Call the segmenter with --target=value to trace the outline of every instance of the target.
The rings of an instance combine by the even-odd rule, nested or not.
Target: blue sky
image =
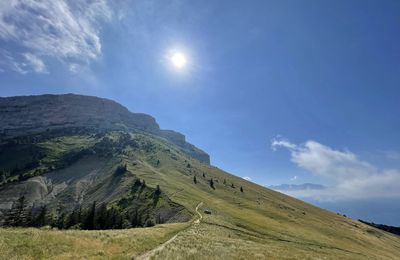
[[[400,192],[393,187],[394,182],[400,179],[400,88],[400,1],[179,1],[49,1],[38,3],[23,1],[6,1],[0,4],[0,96],[6,96],[51,93],[75,93],[100,96],[116,100],[135,112],[143,112],[153,115],[163,128],[183,132],[189,141],[208,152],[214,165],[263,185],[287,183],[298,184],[308,182],[322,184],[330,188],[322,194],[310,192],[294,195],[337,211],[351,212],[352,216],[399,225],[399,209],[386,202],[400,199]],[[182,51],[187,57],[187,65],[182,71],[172,68],[167,56],[172,49]],[[385,216],[361,211],[345,205],[382,205],[382,200],[389,204]]]

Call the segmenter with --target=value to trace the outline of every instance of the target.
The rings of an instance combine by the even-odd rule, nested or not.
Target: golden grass
[[[155,247],[164,242],[181,230],[187,227],[188,223],[177,223],[179,224],[158,225],[151,228],[140,228],[120,230],[87,231],[75,230],[52,230],[25,228],[0,229],[0,259],[13,259],[17,260],[24,259],[129,259]]]

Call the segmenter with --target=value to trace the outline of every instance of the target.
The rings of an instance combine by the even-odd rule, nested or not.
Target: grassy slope
[[[367,226],[357,221],[351,220],[257,185],[191,159],[175,149],[174,146],[160,140],[148,137],[143,137],[144,142],[153,145],[151,151],[134,151],[127,148],[124,159],[128,164],[129,170],[144,179],[149,186],[160,185],[162,190],[174,201],[183,205],[193,213],[196,205],[200,202],[204,202],[203,208],[210,208],[213,215],[206,215],[201,224],[193,226],[181,232],[176,240],[170,244],[158,255],[159,259],[184,257],[197,258],[263,258],[267,257],[304,259],[308,258],[377,259],[394,259],[400,257],[400,238],[385,232]],[[184,226],[178,223],[173,231],[153,236],[149,233],[154,243],[150,246],[145,240],[134,240],[126,244],[124,240],[113,240],[125,234],[139,232],[144,229],[117,231],[35,231],[37,237],[46,241],[53,236],[65,237],[69,241],[71,233],[78,237],[90,236],[93,242],[104,243],[101,237],[97,237],[98,232],[105,234],[113,241],[126,245],[126,249],[116,253],[115,257],[132,256],[134,248],[140,248],[139,252],[165,240]],[[28,254],[34,256],[49,244],[34,243],[29,236],[23,235],[26,230],[0,230],[0,237],[3,247],[9,246],[21,254],[25,252],[15,246],[18,239],[25,239],[31,245]],[[76,251],[74,257],[95,256],[97,248],[85,247]],[[214,178],[215,190],[211,189],[208,183],[209,178]],[[64,244],[54,244],[53,250],[62,250]],[[193,175],[197,176],[198,184],[193,183]],[[244,187],[244,193],[239,192],[240,185]],[[225,178],[227,185],[222,184]],[[233,182],[236,188],[230,187]],[[49,252],[44,256],[52,256]],[[158,159],[160,164],[155,164]],[[205,172],[206,178],[202,177]]]
[[[170,160],[162,154],[158,154],[161,159],[161,165],[158,169],[145,164],[139,172],[141,176],[154,186],[161,178],[164,182],[161,186],[175,201],[184,205],[193,211],[199,201],[204,201],[204,208],[210,208],[214,214],[206,217],[202,224],[187,232],[163,251],[161,259],[167,256],[174,258],[182,254],[186,254],[192,258],[200,258],[205,256],[256,257],[304,258],[309,257],[328,257],[333,258],[364,259],[368,258],[391,259],[400,258],[400,238],[385,232],[371,228],[359,222],[332,213],[226,173],[216,168],[204,165],[186,158],[187,162]],[[218,180],[215,191],[209,187],[208,181],[211,177]],[[193,183],[193,175],[197,175],[198,184]],[[245,192],[241,193],[239,189],[242,185]],[[190,162],[191,168],[185,166]],[[204,171],[206,178],[201,177]],[[225,178],[228,184],[222,183]],[[235,185],[235,189],[231,187],[231,183]]]
[[[161,242],[168,240],[169,238],[188,225],[187,223],[178,223],[176,224],[170,224],[158,225],[152,228],[142,228],[119,230],[93,231],[69,230],[65,231],[49,230],[43,230],[31,228],[23,229],[0,229],[0,259],[16,260],[31,259],[104,259],[129,259],[155,247]]]

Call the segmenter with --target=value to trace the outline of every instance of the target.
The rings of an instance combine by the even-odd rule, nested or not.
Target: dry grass
[[[24,229],[20,228],[6,229],[0,229],[0,259],[59,259],[129,259],[155,247],[164,242],[181,230],[188,226],[185,223],[178,224],[158,225],[151,228],[141,228],[121,230],[88,231],[72,230],[65,231],[37,229],[32,228]]]

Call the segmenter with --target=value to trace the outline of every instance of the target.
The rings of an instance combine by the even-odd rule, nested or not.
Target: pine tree
[[[35,222],[34,224],[33,209],[34,211],[33,207],[28,207],[30,208],[26,208],[26,221],[25,226],[29,227],[34,226]]]
[[[151,227],[155,225],[153,220],[149,218],[150,219],[147,219],[145,223],[145,227]]]
[[[106,226],[108,229],[112,229],[115,228],[116,224],[115,225],[116,221],[116,213],[114,208],[110,208],[107,213],[108,213],[107,216],[107,222]]]
[[[6,175],[4,171],[2,170],[0,170],[0,183],[2,183],[6,180],[6,176],[4,175]]]
[[[34,222],[34,226],[39,227],[45,226],[48,222],[47,221],[47,208],[44,204],[43,208],[42,206],[38,215],[35,219]]]
[[[78,224],[77,218],[78,212],[78,208],[76,208],[66,217],[65,228],[67,228],[67,229],[72,227],[76,225],[77,224]]]
[[[67,226],[65,224],[66,214],[67,213],[63,212],[57,217],[57,220],[56,225],[58,229],[63,229]]]
[[[60,201],[57,205],[56,211],[55,215],[52,220],[51,226],[54,226],[60,229],[62,229],[64,225],[65,211],[65,207]]]
[[[116,168],[115,173],[115,174],[120,175],[126,172],[127,170],[127,166],[125,163],[124,165],[120,165]]]
[[[132,227],[137,227],[139,224],[138,215],[138,211],[136,208],[134,212],[132,215],[131,219],[131,223]]]
[[[197,180],[196,176],[194,176],[193,181],[196,185],[197,184]]]
[[[162,223],[162,219],[160,214],[161,213],[157,214],[156,224],[161,224]]]
[[[96,217],[95,223],[97,223],[97,226],[94,227],[97,229],[106,229],[107,227],[107,220],[108,214],[107,209],[105,204],[103,203],[98,209],[96,213]]]
[[[83,225],[83,228],[89,230],[93,230],[95,226],[95,222],[96,206],[96,202],[94,201],[91,207],[88,211]]]
[[[226,182],[226,179],[224,179],[223,183],[225,186]]]
[[[244,192],[243,187],[241,185],[240,190],[242,192]]]
[[[211,178],[209,182],[211,188],[214,189],[215,189],[214,184],[214,182],[212,178]]]
[[[26,210],[25,212],[26,203],[25,196],[23,195],[18,198],[18,200],[14,202],[11,208],[7,214],[6,213],[5,221],[5,225],[8,226],[24,226],[26,223]]]
[[[161,194],[161,190],[159,185],[157,185],[156,188],[155,195],[158,196]]]
[[[141,186],[141,182],[140,179],[136,179],[134,183],[134,186]]]

